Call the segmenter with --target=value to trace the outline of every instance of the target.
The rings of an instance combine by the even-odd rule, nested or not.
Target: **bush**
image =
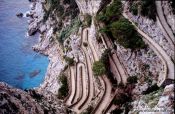
[[[137,76],[131,76],[127,78],[127,83],[132,84],[137,83],[137,78],[138,80]]]
[[[65,58],[64,56],[64,58],[68,65],[72,66],[72,64],[73,66],[75,62],[74,59],[66,56]]]
[[[84,114],[91,114],[91,112],[92,112],[94,108],[92,106],[88,106],[88,107],[85,112],[81,113]]]
[[[123,110],[118,108],[117,108],[113,110],[112,110],[110,114],[122,114]]]
[[[155,0],[144,0],[142,1],[141,2],[141,13],[142,15],[154,20],[155,22],[156,20],[156,9]]]
[[[130,13],[131,11],[134,15],[138,15],[138,4],[132,2],[130,5]]]
[[[120,0],[114,0],[114,2],[110,5],[108,6],[99,13],[96,17],[97,21],[101,21],[105,23],[107,25],[99,30],[99,31],[105,33],[110,37],[112,41],[116,40],[117,42],[125,48],[129,48],[132,49],[132,50],[145,48],[146,46],[142,39],[137,32],[131,22],[130,23],[127,19],[123,19],[121,15],[122,9],[122,5]],[[138,13],[137,9],[137,5],[133,5],[131,8],[132,11],[133,9],[134,14]]]
[[[113,102],[115,105],[122,105],[126,103],[126,102],[130,102],[131,98],[126,95],[128,94],[123,93],[119,93],[115,98]]]
[[[175,1],[174,0],[170,0],[171,2],[171,6],[173,10],[174,15],[175,13]]]
[[[106,72],[105,64],[101,61],[96,61],[95,63],[94,61],[93,67],[93,71],[95,76],[101,76],[105,74]]]
[[[65,74],[61,74],[59,78],[59,80],[61,83],[62,84],[58,91],[58,98],[64,98],[68,95],[68,91],[69,91],[67,77],[66,78]]]
[[[102,12],[99,13],[96,18],[98,21],[102,21],[108,23],[117,19],[119,19],[119,18],[121,15],[122,9],[122,5],[120,0],[114,0],[112,4],[104,9],[103,8]]]
[[[143,94],[148,94],[155,91],[161,89],[156,85],[158,84],[155,84],[150,87],[147,87],[149,88],[145,91],[143,91]]]
[[[87,42],[83,42],[83,46],[87,47],[88,45],[88,43]]]
[[[92,20],[92,19],[91,15],[87,14],[86,13],[84,17],[85,19],[85,26],[86,26],[90,27]]]
[[[112,35],[115,38],[119,44],[126,48],[130,48],[134,50],[135,49],[140,48],[144,48],[145,46],[145,44],[142,39],[137,33],[137,32],[132,24],[133,23],[131,23],[126,19],[120,19],[117,21],[112,23],[111,26],[110,31],[111,29]]]

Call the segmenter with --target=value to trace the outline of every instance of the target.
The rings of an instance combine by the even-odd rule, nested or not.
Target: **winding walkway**
[[[159,19],[162,26],[163,31],[165,31],[167,35],[165,35],[165,36],[171,45],[175,45],[175,38],[172,30],[169,26],[165,18],[162,7],[161,5],[162,1],[156,1],[156,6],[157,10],[158,18]],[[168,34],[168,38],[167,36]]]
[[[105,87],[105,91],[101,99],[95,108],[92,113],[95,114],[102,114],[103,110],[108,106],[106,105],[110,103],[107,102],[110,102],[110,99],[112,87],[111,84],[107,78],[107,76],[105,75],[101,77],[98,78],[100,78],[104,81]],[[90,47],[90,49],[91,49],[94,56],[94,60],[97,61],[99,60],[99,58],[95,49],[98,49],[93,45],[92,41],[93,43],[91,36],[90,38],[88,33],[87,36],[88,34],[87,39],[88,37],[87,41],[88,39],[88,43]],[[93,21],[92,24],[94,24]]]
[[[122,62],[120,62],[120,61],[116,53],[116,51],[110,58],[111,68],[115,71],[112,71],[116,73],[115,77],[116,76],[118,83],[123,82],[121,83],[126,84],[127,80],[128,74]],[[106,34],[102,34],[102,36],[104,40],[104,46],[105,44],[108,48],[113,49],[112,44],[113,46],[112,40],[111,42],[110,38],[108,38]],[[101,23],[99,23],[100,28],[102,28],[104,25]]]
[[[171,59],[166,53],[157,43],[153,41],[151,37],[150,37],[138,28],[127,15],[126,12],[123,12],[123,16],[129,20],[131,23],[132,21],[132,23],[138,32],[138,33],[142,35],[144,39],[149,45],[151,48],[152,46],[153,51],[159,56],[162,61],[164,65],[164,75],[161,77],[159,76],[158,86],[159,84],[159,86],[163,84],[163,83],[167,78],[170,79],[174,79],[174,64]]]
[[[70,72],[71,86],[71,92],[69,97],[66,102],[66,105],[70,106],[72,103],[75,92],[75,88],[76,90],[75,85],[75,74],[73,66],[71,67],[70,68]]]
[[[75,112],[80,113],[81,112],[78,108],[81,103],[86,99],[87,95],[87,84],[86,80],[85,65],[82,63],[78,63],[77,68],[77,77],[80,77],[78,78],[82,77],[82,86],[77,86],[77,89],[82,87],[82,95],[75,105],[72,106],[72,108]]]

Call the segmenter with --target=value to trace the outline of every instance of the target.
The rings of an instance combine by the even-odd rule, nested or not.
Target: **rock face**
[[[19,17],[23,17],[23,13],[17,13],[16,16]]]
[[[51,95],[46,97],[43,95],[37,94],[34,90],[29,91],[28,93],[22,90],[13,88],[4,83],[1,83],[0,81],[0,114],[46,114],[44,113],[53,114],[53,113],[60,114],[65,114],[65,109],[62,105],[61,106],[62,102],[57,100],[58,99]],[[54,104],[53,102],[54,100]]]
[[[55,94],[57,94],[59,86],[57,79],[58,76],[60,72],[64,67],[64,64],[61,59],[60,50],[59,50],[60,48],[58,44],[54,40],[52,37],[53,33],[53,27],[52,25],[56,24],[55,21],[53,21],[50,17],[44,24],[43,21],[44,12],[43,9],[43,4],[42,6],[43,1],[41,0],[39,0],[32,3],[32,5],[31,10],[29,14],[32,15],[29,25],[28,32],[29,35],[33,35],[34,33],[39,31],[40,33],[39,39],[39,43],[34,46],[33,47],[34,50],[38,52],[48,56],[50,62],[49,63],[46,74],[45,80],[40,86],[38,89],[40,92],[43,91],[49,91]]]
[[[37,104],[37,102],[29,95],[25,92],[21,90],[17,89],[15,89],[11,87],[6,84],[2,83],[0,83],[0,113],[3,114],[11,113],[12,114],[23,113],[28,114],[30,113],[35,114],[33,113],[43,114],[44,112],[39,104]]]
[[[133,109],[129,114],[134,114],[132,113],[138,112],[140,114],[144,114],[148,113],[149,110],[149,114],[158,114],[154,111],[158,111],[159,113],[160,114],[173,114],[174,112],[173,108],[174,106],[173,101],[174,103],[174,84],[169,84],[171,85],[167,85],[163,90],[161,89],[159,89],[159,90],[146,95],[144,95],[138,100],[136,100],[132,103]],[[145,111],[145,113],[142,112]]]
[[[76,0],[76,2],[78,6],[80,11],[84,14],[90,14],[91,15],[96,14],[100,7],[100,2],[101,4],[102,0]]]

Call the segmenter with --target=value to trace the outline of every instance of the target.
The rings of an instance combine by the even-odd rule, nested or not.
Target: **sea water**
[[[47,69],[48,63],[48,58],[44,56],[35,52],[32,50],[32,46],[38,42],[38,36],[27,37],[26,35],[28,23],[27,25],[27,18],[20,18],[16,17],[16,13],[20,12],[24,13],[29,10],[29,4],[28,0],[0,0],[0,80],[18,88],[25,89],[27,89],[39,86],[43,81]]]

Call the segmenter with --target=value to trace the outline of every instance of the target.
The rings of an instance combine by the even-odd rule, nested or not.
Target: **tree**
[[[85,19],[85,25],[89,27],[90,27],[91,23],[92,23],[92,19],[91,15],[87,14],[86,13],[84,17]]]
[[[130,84],[138,83],[137,82],[137,78],[138,80],[137,76],[131,76],[127,78],[127,82]]]
[[[58,97],[61,98],[65,98],[67,95],[69,90],[68,85],[67,76],[66,78],[65,74],[62,74],[59,76],[59,80],[61,83],[62,84],[58,91]]]
[[[101,61],[96,61],[95,63],[94,61],[93,67],[93,71],[95,76],[101,76],[105,74],[106,72],[105,64]]]
[[[111,114],[122,114],[123,110],[118,108],[117,108],[113,110],[112,109]]]
[[[149,87],[148,87],[146,91],[143,91],[144,96],[146,94],[148,94],[157,90],[160,89],[157,85],[158,84],[155,84],[153,85]]]
[[[156,20],[156,7],[155,0],[143,0],[145,1],[141,1],[141,15],[142,15],[154,20],[155,22]]]
[[[120,18],[122,19],[120,19],[117,21],[112,23],[111,26],[110,30],[111,30],[112,35],[119,44],[126,48],[130,48],[134,50],[135,49],[140,48],[144,48],[145,46],[145,44],[142,39],[138,34],[131,22],[130,22],[126,19]]]
[[[75,62],[73,58],[68,57],[64,57],[66,62],[67,62],[68,65],[72,66]]]

